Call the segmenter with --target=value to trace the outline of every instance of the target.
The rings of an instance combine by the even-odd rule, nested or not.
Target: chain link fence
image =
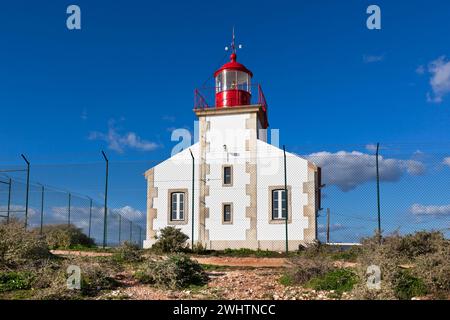
[[[134,243],[141,246],[145,236],[143,226],[130,220],[114,209],[107,209],[105,217],[105,207],[91,198],[73,192],[60,190],[42,184],[30,183],[28,190],[28,208],[27,204],[27,182],[3,174],[0,178],[0,218],[4,221],[16,219],[24,222],[29,230],[33,229],[40,230],[46,225],[74,225],[94,240],[97,245],[102,246],[105,238],[105,245],[109,247],[118,246],[126,241]],[[106,225],[106,235],[104,232]]]
[[[426,152],[420,149],[430,148],[429,144],[413,146],[407,145],[382,145],[379,157],[379,205],[382,235],[398,232],[403,234],[426,230],[442,231],[446,237],[450,238],[450,152],[445,152],[450,146],[437,144]],[[307,153],[300,149],[290,149],[297,155],[315,163],[321,169],[322,185],[320,189],[321,197],[321,206],[317,213],[317,236],[320,241],[332,243],[359,243],[362,238],[374,235],[378,227],[378,202],[375,148],[369,145],[352,151],[341,151],[349,148],[336,146],[330,151],[313,152]],[[102,189],[104,174],[100,165],[83,164],[83,168],[66,165],[58,166],[32,166],[33,174],[40,177],[53,176],[52,182],[73,180],[77,190],[93,194],[100,200],[96,201],[75,192],[65,191],[44,184],[30,183],[27,227],[34,228],[49,224],[74,224],[95,240],[97,244],[102,245],[105,225]],[[156,161],[111,162],[110,203],[127,203],[125,207],[109,205],[106,220],[106,246],[116,246],[125,241],[130,241],[142,245],[145,235],[146,214],[148,192],[144,172],[161,162]],[[223,187],[223,176],[208,174],[202,176],[201,161],[212,161],[195,155],[194,212],[198,212],[200,205],[211,203],[211,198],[232,203],[236,211],[240,202],[245,202],[248,206],[247,183],[235,183],[231,186]],[[0,174],[0,213],[2,220],[8,217],[25,218],[26,181],[23,170],[21,180],[6,173]],[[190,189],[192,184],[192,164],[190,154],[185,161],[178,164],[175,170],[154,177],[154,182],[158,189],[158,197],[154,200],[153,205],[159,201],[167,201],[169,190]],[[216,161],[233,164],[235,171],[241,166],[244,173],[247,159],[239,150],[229,150],[226,155],[217,155]],[[287,162],[287,185],[292,185],[290,192],[301,195],[303,186],[294,184],[299,168]],[[221,208],[211,208],[207,223],[224,224]],[[256,224],[268,221],[268,210],[260,203],[256,203]],[[184,228],[190,232],[191,227],[192,199],[190,194],[185,198],[188,221]],[[99,172],[98,185],[83,188],[91,174],[87,169]],[[284,167],[280,165],[272,184],[284,185]],[[249,217],[234,215],[230,224],[248,223]],[[268,154],[255,157],[270,164],[278,156]],[[255,170],[258,183],[266,178],[260,166],[250,169]],[[269,189],[258,184],[254,191],[267,197]],[[158,213],[159,217],[168,216],[169,206],[166,202]],[[197,224],[199,217],[195,215],[195,241],[199,237]],[[207,184],[209,195],[200,202],[199,197],[204,193]],[[292,208],[294,216],[301,215],[300,209]],[[163,225],[155,222],[154,230],[162,229]],[[289,230],[289,237],[295,237],[295,230]],[[72,170],[70,179],[62,176]],[[129,217],[140,217],[136,221]]]

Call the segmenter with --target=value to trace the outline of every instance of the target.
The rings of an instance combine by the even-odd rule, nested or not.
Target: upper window
[[[218,93],[227,90],[243,90],[251,93],[250,75],[245,72],[241,71],[233,70],[224,70],[216,76],[216,93]]]
[[[286,210],[287,206],[286,197],[286,193],[284,189],[276,189],[272,191],[272,218],[273,220],[282,219],[286,219]]]
[[[226,186],[230,186],[233,184],[232,175],[232,166],[230,165],[226,165],[224,166],[223,167],[223,185]]]
[[[184,220],[185,206],[185,193],[181,192],[174,192],[172,193],[171,194],[171,211],[170,209],[171,215],[170,214],[171,221],[177,221]]]

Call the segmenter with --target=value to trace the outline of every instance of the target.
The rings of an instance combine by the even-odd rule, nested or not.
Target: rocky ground
[[[124,286],[119,289],[100,296],[99,299],[132,299],[141,300],[190,299],[211,299],[244,300],[250,299],[259,300],[328,300],[337,298],[333,292],[306,289],[298,286],[285,286],[279,283],[279,279],[282,274],[282,268],[258,268],[248,269],[238,269],[218,271],[212,271],[208,273],[210,280],[207,286],[177,291],[173,290],[160,289],[147,285],[138,284],[130,275],[123,274],[120,280]],[[351,298],[348,294],[344,294],[340,299],[347,299]]]

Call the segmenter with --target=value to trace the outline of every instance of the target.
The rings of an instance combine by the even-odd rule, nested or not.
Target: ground
[[[153,286],[141,284],[133,278],[131,270],[117,274],[116,278],[122,285],[117,289],[100,295],[95,299],[124,299],[141,300],[192,299],[197,300],[214,299],[237,300],[323,300],[335,299],[333,291],[318,291],[297,286],[285,286],[279,282],[285,268],[289,266],[289,260],[284,258],[238,257],[210,257],[195,256],[192,257],[204,266],[210,279],[207,285],[200,287],[194,287],[182,290],[170,290],[157,288]],[[94,257],[99,256],[108,256],[112,253],[77,251],[69,251],[57,250],[52,253],[60,255],[74,255]],[[341,299],[351,298],[345,292]]]

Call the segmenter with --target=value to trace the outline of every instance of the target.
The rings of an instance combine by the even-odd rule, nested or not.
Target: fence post
[[[193,251],[194,247],[194,216],[195,218],[194,210],[195,206],[194,208],[195,196],[194,197],[195,180],[195,160],[193,155],[191,149],[189,149],[192,159],[192,198],[191,203],[192,201],[192,209],[191,207],[192,213],[192,224],[191,243],[191,248]]]
[[[28,214],[29,198],[29,194],[30,176],[30,163],[26,157],[22,154],[21,153],[22,158],[23,158],[27,165],[27,169],[26,190],[26,196],[25,215],[25,229],[27,229],[28,219]]]
[[[107,205],[108,187],[109,165],[109,161],[104,151],[102,149],[102,154],[106,163],[106,167],[105,184],[105,188],[104,207],[104,224],[103,243],[103,248],[107,247],[106,246],[107,240]]]
[[[90,202],[89,213],[89,221],[88,236],[90,239],[91,235],[91,228],[92,212],[92,202],[93,202],[91,198],[89,198]]]
[[[327,225],[326,238],[326,242],[329,243],[330,241],[330,210],[331,209],[327,208]]]
[[[142,229],[139,225],[139,246],[141,246],[142,240]]]
[[[286,214],[285,223],[286,243],[286,255],[288,255],[288,249],[289,251],[288,242],[288,219],[289,215],[288,208],[289,207],[288,204],[289,199],[288,198],[287,179],[287,173],[286,156],[285,147],[283,144],[284,163],[284,180],[285,198]]]
[[[121,243],[121,225],[122,219],[120,213],[119,215],[119,246]]]
[[[132,222],[130,221],[129,220],[130,224],[130,244],[132,241]]]
[[[378,219],[378,240],[381,245],[381,225],[380,206],[380,195],[379,176],[379,160],[378,162],[379,154],[379,143],[377,143],[376,154],[376,170],[377,190],[377,211]]]
[[[44,192],[45,188],[42,184],[41,189],[41,208],[40,231],[40,235],[44,234],[43,233],[43,227],[44,209]]]
[[[71,216],[71,193],[69,193],[68,196],[68,225],[70,228]]]
[[[12,182],[12,180],[10,177],[9,181],[8,196],[7,213],[7,224],[9,224],[10,216],[11,199]]]

